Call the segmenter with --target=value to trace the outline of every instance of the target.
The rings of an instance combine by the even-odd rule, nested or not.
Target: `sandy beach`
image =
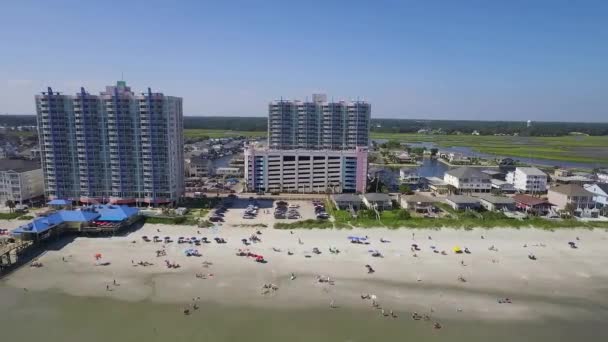
[[[287,231],[261,228],[260,242],[245,246],[240,240],[255,234],[256,229],[242,228],[201,229],[194,227],[145,224],[143,228],[122,237],[95,238],[79,237],[47,251],[38,260],[45,266],[38,268],[25,266],[7,276],[3,281],[14,288],[25,288],[29,291],[57,291],[76,296],[107,297],[127,301],[150,301],[175,304],[191,303],[193,298],[224,305],[276,306],[290,308],[329,307],[332,301],[338,311],[342,307],[369,308],[371,315],[380,314],[371,305],[371,301],[361,299],[361,294],[374,294],[381,307],[409,318],[413,311],[439,318],[480,318],[492,320],[541,319],[547,317],[595,317],[590,307],[605,308],[608,303],[608,234],[605,230],[561,230],[553,232],[533,229],[419,230],[356,229],[348,230],[303,230]],[[211,243],[198,246],[176,243],[179,237],[207,237]],[[265,257],[267,263],[257,263],[251,258],[236,256],[237,251],[244,248]],[[156,236],[173,238],[173,243],[144,242],[141,236]],[[348,236],[368,236],[370,245],[349,243]],[[262,295],[262,285],[274,283],[279,289]],[[186,257],[184,250],[196,247],[202,257]],[[469,249],[471,254],[455,254],[451,249],[456,246]],[[106,266],[96,266],[95,256],[102,254],[101,261],[111,263]],[[317,282],[318,275],[330,278],[332,284]],[[179,264],[180,268],[166,268],[165,260]],[[369,250],[378,250],[384,257],[372,257]],[[212,240],[220,236],[228,242],[220,245]],[[156,251],[165,249],[167,256],[156,257]],[[508,297],[512,303],[502,305],[497,301]],[[155,264],[145,267],[137,265],[141,260]],[[578,249],[569,248],[568,241],[576,242]],[[365,265],[371,265],[376,272],[368,273]],[[419,246],[419,252],[410,250],[413,243]],[[339,254],[330,253],[329,247],[339,249]],[[530,252],[536,256],[537,260],[528,259]],[[447,254],[434,253],[432,247]],[[315,246],[322,254],[312,253]],[[292,272],[297,279],[289,279]]]

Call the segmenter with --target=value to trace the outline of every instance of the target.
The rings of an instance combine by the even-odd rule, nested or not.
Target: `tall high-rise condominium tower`
[[[275,149],[322,149],[337,150],[352,149],[369,145],[369,138],[371,105],[363,101],[343,102],[328,102],[325,94],[313,94],[313,101],[296,101],[282,100],[274,101],[269,104],[268,131],[269,147]]]
[[[63,95],[50,89],[36,96],[37,119],[46,195],[52,199],[59,198],[90,203],[101,202],[122,203],[162,203],[175,202],[183,193],[184,164],[183,159],[183,124],[182,99],[153,92],[149,89],[139,95],[134,94],[124,81],[120,81],[114,86],[109,86],[98,95],[91,95],[83,89],[75,95]]]

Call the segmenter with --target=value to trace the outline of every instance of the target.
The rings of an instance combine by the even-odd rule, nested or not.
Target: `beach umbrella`
[[[456,253],[462,253],[462,249],[458,246],[454,246],[456,247],[453,247],[453,251]]]

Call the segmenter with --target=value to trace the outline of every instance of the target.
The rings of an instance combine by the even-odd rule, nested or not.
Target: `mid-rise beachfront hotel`
[[[183,159],[183,125],[182,98],[152,92],[150,88],[137,96],[124,81],[120,81],[114,86],[109,86],[98,95],[91,95],[82,88],[76,95],[64,95],[49,89],[36,97],[37,120],[46,195],[51,199],[63,199],[87,203],[106,202],[126,204],[175,202],[183,193],[184,164]]]
[[[248,190],[258,192],[334,193],[349,192],[365,192],[367,169],[367,150],[369,139],[371,105],[363,101],[350,101],[328,102],[325,94],[314,94],[311,101],[294,101],[284,100],[274,101],[269,104],[268,125],[268,146],[261,148],[251,146],[245,150],[245,175]]]

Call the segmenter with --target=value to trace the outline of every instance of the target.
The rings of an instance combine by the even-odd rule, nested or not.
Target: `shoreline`
[[[479,304],[479,300],[487,298],[492,301],[494,293],[482,293],[463,298],[476,300],[467,306],[459,307],[453,306],[453,300],[448,296],[463,295],[458,292],[442,291],[444,303],[432,306],[432,312],[428,307],[405,300],[401,303],[380,304],[382,308],[396,312],[398,321],[408,323],[416,321],[411,318],[413,312],[429,316],[432,321],[472,322],[481,321],[485,323],[540,322],[551,320],[597,322],[605,322],[608,317],[608,308],[604,305],[598,307],[597,303],[569,298],[555,298],[518,295],[519,300],[525,300],[525,305],[511,305],[500,311],[485,309],[470,309]],[[380,310],[370,306],[368,301],[348,301],[348,298],[335,297],[336,309],[331,309],[326,301],[295,301],[289,296],[268,297],[263,300],[248,301],[238,300],[225,300],[217,298],[204,297],[194,300],[196,298],[187,298],[183,300],[154,298],[128,299],[117,296],[106,296],[69,293],[62,289],[54,288],[42,290],[30,290],[26,292],[0,281],[0,290],[15,296],[43,299],[49,297],[55,300],[59,298],[71,298],[75,300],[95,301],[107,304],[164,306],[175,311],[175,315],[182,315],[181,311],[195,303],[203,310],[214,308],[229,310],[262,310],[287,313],[310,312],[324,312],[345,315],[355,313],[373,318],[382,316]],[[414,291],[411,296],[425,295],[421,292]],[[389,321],[394,319],[390,317],[383,318]]]
[[[331,301],[344,308],[373,310],[370,301],[361,299],[361,294],[375,294],[382,306],[408,317],[413,312],[430,312],[443,319],[525,320],[556,316],[561,318],[580,317],[595,318],[594,307],[608,307],[608,252],[603,247],[608,239],[608,232],[601,230],[559,230],[552,232],[541,230],[491,229],[458,230],[454,229],[424,230],[355,229],[341,230],[286,230],[262,229],[262,242],[248,246],[251,251],[265,256],[268,264],[259,264],[249,258],[235,256],[236,249],[244,248],[240,240],[254,234],[255,228],[223,228],[215,235],[211,230],[185,226],[147,225],[123,237],[95,238],[78,238],[57,250],[50,249],[37,259],[45,265],[41,268],[23,267],[6,276],[1,283],[17,289],[26,288],[30,291],[48,291],[83,297],[99,297],[131,302],[146,301],[177,304],[188,303],[194,298],[220,305],[289,308],[328,308]],[[201,258],[184,256],[183,251],[193,245],[179,245],[175,242],[166,245],[167,256],[158,258],[153,254],[162,245],[140,240],[142,236],[198,236],[197,231],[211,240],[214,235],[227,239],[227,244],[211,243],[196,247],[203,254]],[[370,236],[371,245],[354,245],[345,238],[350,235]],[[268,283],[276,284],[280,289],[267,295],[261,295],[261,286]],[[458,255],[451,252],[454,245],[471,248],[472,253]],[[330,276],[336,285],[321,284],[316,281],[315,275]],[[110,266],[95,266],[95,253],[101,253]],[[164,265],[165,258],[181,265],[180,269],[167,269]],[[579,249],[570,249],[566,243],[578,237],[581,245]],[[154,262],[150,267],[133,266],[130,260]],[[409,246],[416,242],[421,249],[414,258]],[[379,249],[384,258],[372,258],[369,249]],[[497,304],[499,298],[513,298],[513,304]],[[365,271],[365,264],[369,264],[377,271],[370,275]],[[206,279],[195,278],[195,273],[214,274]],[[431,245],[446,251],[447,255],[432,252]],[[328,247],[340,248],[340,254],[329,254]],[[526,258],[531,251],[539,257],[536,262]],[[498,252],[488,251],[488,245],[496,245]],[[318,247],[322,254],[312,254],[312,247]],[[206,268],[202,265],[204,260],[214,263]],[[456,279],[462,275],[467,280],[464,284]],[[391,240],[391,243],[379,243],[380,238]],[[293,281],[289,279],[292,272],[298,277]],[[272,247],[281,248],[282,252],[274,252]]]

